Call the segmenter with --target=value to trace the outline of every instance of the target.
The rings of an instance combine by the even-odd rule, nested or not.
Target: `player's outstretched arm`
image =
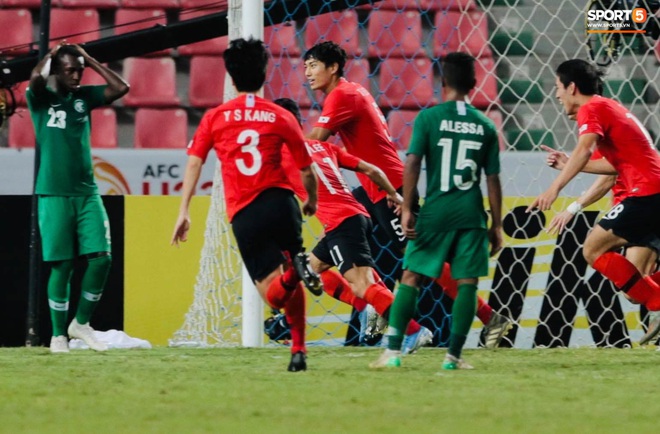
[[[596,145],[599,135],[592,133],[588,133],[580,136],[576,149],[569,158],[564,168],[546,191],[537,197],[531,205],[527,208],[526,212],[531,212],[534,208],[543,211],[549,210],[561,191],[587,164]]]
[[[492,222],[488,232],[489,241],[491,246],[490,256],[493,256],[501,250],[503,245],[502,224],[502,191],[500,178],[498,174],[486,175],[486,182]]]
[[[106,104],[109,104],[128,93],[130,86],[122,77],[110,69],[104,66],[91,56],[80,46],[76,44],[73,44],[83,57],[87,65],[104,78],[104,79],[108,85],[105,90],[104,95]]]
[[[310,165],[302,169],[301,170],[301,177],[303,185],[307,193],[307,198],[303,204],[302,210],[305,215],[310,216],[315,214],[317,209],[317,179],[315,174]]]
[[[203,163],[202,159],[196,156],[190,155],[185,170],[179,214],[176,222],[171,240],[171,245],[179,245],[179,241],[183,242],[187,241],[187,235],[190,228],[191,222],[189,214],[189,206],[200,176]]]
[[[327,141],[328,138],[332,135],[332,131],[324,128],[318,127],[314,127],[311,132],[307,135],[307,138],[315,140],[323,141]]]
[[[29,84],[30,91],[37,96],[41,96],[46,92],[47,80],[51,70],[52,57],[56,54],[59,49],[65,43],[61,42],[51,49],[38,63],[32,71]]]
[[[589,161],[582,170],[582,172],[595,174],[614,175],[617,173],[613,166],[605,159],[601,158],[596,160],[589,160]],[[551,167],[558,170],[562,170],[565,166],[569,158],[569,155],[565,153],[557,151],[545,145],[541,145],[540,148],[548,153],[546,159],[546,163]]]
[[[569,205],[566,210],[556,215],[552,220],[547,228],[547,232],[551,234],[561,234],[566,227],[577,213],[578,213],[584,208],[594,203],[606,195],[609,190],[613,187],[616,181],[616,175],[601,175],[594,182],[577,200]]]
[[[388,194],[387,200],[390,207],[396,207],[395,212],[398,216],[400,212],[400,207],[403,202],[402,196],[398,193],[389,180],[386,175],[379,167],[361,160],[355,170],[357,172],[365,174],[373,182],[384,191]]]

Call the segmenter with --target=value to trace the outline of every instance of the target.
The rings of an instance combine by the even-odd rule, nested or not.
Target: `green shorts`
[[[43,261],[57,261],[73,259],[79,256],[100,252],[111,252],[110,227],[108,217],[99,194],[89,196],[39,196],[38,201],[39,227],[41,233]]]
[[[435,278],[440,277],[445,262],[449,262],[451,266],[451,274],[454,279],[476,278],[488,275],[489,245],[486,229],[464,229],[444,232],[426,232],[418,233],[417,238],[409,241],[404,258],[403,268],[424,276]]]

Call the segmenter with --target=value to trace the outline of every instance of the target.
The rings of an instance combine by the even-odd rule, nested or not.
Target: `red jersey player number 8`
[[[236,166],[241,173],[247,176],[252,176],[258,173],[262,166],[262,157],[257,148],[259,144],[259,134],[257,131],[250,129],[246,129],[241,132],[238,137],[237,142],[240,145],[245,145],[241,147],[241,152],[251,155],[254,163],[250,166],[247,165],[244,159],[241,158],[236,160]]]

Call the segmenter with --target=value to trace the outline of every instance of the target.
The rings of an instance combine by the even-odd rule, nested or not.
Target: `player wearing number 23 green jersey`
[[[481,173],[488,175],[498,174],[500,170],[498,137],[494,123],[480,111],[464,101],[449,101],[431,108],[422,110],[416,118],[408,153],[416,155],[426,160],[426,175],[427,179],[426,196],[417,221],[417,231],[443,232],[461,229],[487,229],[487,217],[484,210],[480,181]]]

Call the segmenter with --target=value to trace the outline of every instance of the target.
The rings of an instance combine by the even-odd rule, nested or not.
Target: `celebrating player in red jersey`
[[[245,266],[263,299],[274,309],[284,308],[291,328],[292,342],[292,358],[287,370],[294,371],[306,370],[305,325],[305,297],[299,281],[303,278],[310,289],[320,289],[320,280],[308,270],[308,257],[302,252],[301,213],[293,194],[293,189],[281,165],[281,149],[286,144],[301,175],[307,198],[303,205],[305,215],[315,214],[317,201],[317,184],[300,125],[288,111],[255,95],[265,81],[268,54],[261,40],[233,40],[223,55],[226,67],[238,92],[236,98],[209,111],[205,114],[188,148],[189,157],[185,173],[180,211],[172,239],[172,245],[185,240],[190,227],[189,204],[197,184],[202,166],[209,152],[214,148],[221,163],[228,216]],[[282,272],[282,264],[288,262],[284,251],[295,265]]]
[[[322,91],[326,96],[321,114],[308,138],[325,141],[333,134],[338,133],[348,152],[369,163],[382,169],[397,191],[401,193],[404,166],[392,141],[385,118],[369,91],[357,83],[350,82],[343,78],[343,69],[347,58],[344,50],[331,40],[313,46],[304,54],[305,68],[305,75],[312,89]],[[404,252],[407,241],[399,218],[388,205],[385,193],[366,176],[358,174],[358,178],[373,206],[367,206],[373,220],[386,232],[396,249]],[[496,347],[511,327],[511,322],[503,316],[495,312],[482,298],[478,297],[477,317],[485,324],[486,347]],[[447,265],[442,277],[436,281],[450,298],[455,299],[457,295],[457,284],[450,276]],[[418,204],[413,212],[420,210]]]
[[[591,266],[609,279],[631,298],[646,305],[649,310],[660,310],[660,286],[649,276],[643,277],[634,265],[615,250],[627,244],[652,246],[660,235],[660,223],[657,218],[660,208],[660,157],[653,146],[649,133],[633,115],[616,101],[597,95],[602,73],[594,66],[580,58],[563,62],[557,69],[556,95],[568,116],[577,116],[579,140],[575,150],[569,158],[564,168],[548,190],[542,194],[528,207],[528,211],[537,208],[543,211],[550,209],[562,188],[587,165],[594,150],[598,149],[605,158],[592,161],[592,166],[604,167],[599,173],[617,174],[625,187],[628,196],[615,206],[603,217],[589,234],[583,246],[584,257]]]
[[[387,201],[394,206],[398,206],[402,199],[385,175],[379,168],[360,159],[333,144],[314,140],[307,140],[307,147],[313,161],[312,166],[315,170],[319,180],[317,217],[324,227],[325,235],[314,248],[310,256],[310,262],[315,273],[320,274],[325,291],[334,298],[352,305],[360,312],[366,307],[365,302],[373,306],[378,314],[387,319],[394,296],[384,284],[376,271],[368,241],[368,236],[372,229],[371,221],[366,210],[352,195],[339,169],[343,168],[364,175],[385,192]],[[433,333],[413,320],[409,324],[406,330],[403,348],[404,354],[411,353],[432,341]],[[290,157],[284,155],[285,166],[297,193],[304,201],[306,194],[295,174],[295,168]],[[300,111],[295,101],[285,98],[274,101],[288,110],[300,121]],[[341,274],[330,269],[335,265]]]

